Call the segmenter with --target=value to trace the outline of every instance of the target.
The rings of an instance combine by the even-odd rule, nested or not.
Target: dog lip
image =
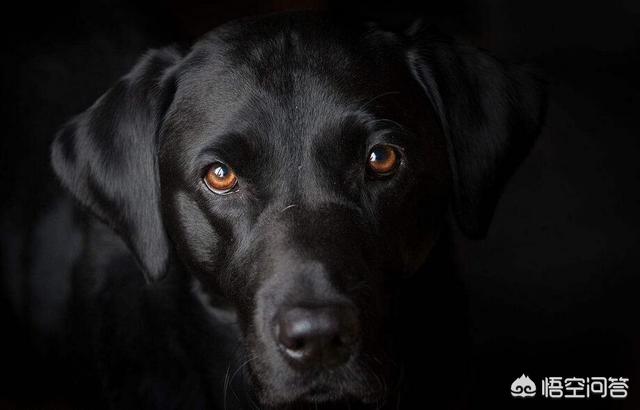
[[[317,379],[301,391],[296,400],[301,401],[315,403],[338,402],[347,401],[353,403],[365,403],[374,401],[378,401],[376,396],[372,401],[368,394],[359,394],[344,385],[342,382],[347,380],[341,380],[321,378],[320,380]]]
[[[320,403],[321,402],[333,401],[341,399],[345,396],[341,390],[342,389],[337,389],[327,384],[323,383],[312,387],[302,394],[301,397],[304,401]]]

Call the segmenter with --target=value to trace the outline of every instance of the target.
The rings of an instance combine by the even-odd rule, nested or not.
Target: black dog
[[[97,386],[85,397],[115,408],[205,408],[341,406],[399,406],[414,377],[427,380],[440,360],[457,372],[455,355],[433,346],[454,343],[458,336],[439,326],[452,320],[437,278],[451,274],[437,258],[446,254],[450,209],[461,231],[473,239],[485,235],[502,186],[531,146],[540,128],[545,97],[538,81],[525,70],[500,63],[486,54],[415,26],[404,34],[389,33],[370,25],[356,26],[303,12],[234,21],[213,31],[187,51],[169,47],[151,51],[95,104],[64,127],[53,142],[51,159],[56,175],[81,206],[64,237],[52,237],[73,261],[72,294],[64,309],[73,364],[90,363],[94,372],[78,367],[88,385]],[[426,396],[427,385],[414,390]]]

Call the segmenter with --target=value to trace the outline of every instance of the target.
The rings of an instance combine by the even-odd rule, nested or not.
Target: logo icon
[[[530,378],[523,373],[522,376],[516,379],[511,385],[511,393],[513,397],[531,397],[535,396],[536,392],[536,386],[534,382]]]

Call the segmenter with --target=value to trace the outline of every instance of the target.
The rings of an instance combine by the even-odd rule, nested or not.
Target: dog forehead
[[[402,60],[400,42],[395,35],[358,26],[345,26],[315,15],[293,13],[282,16],[270,16],[247,21],[233,22],[216,29],[195,44],[181,66],[181,82],[184,91],[192,95],[206,87],[208,92],[202,96],[216,99],[250,90],[285,96],[318,89],[320,85],[332,87],[334,92],[343,92],[352,96],[359,94],[375,93],[394,77]]]
[[[202,83],[198,90],[187,91],[182,95],[177,96],[171,116],[178,124],[179,136],[178,143],[184,144],[185,149],[197,149],[202,144],[208,145],[220,138],[229,139],[251,139],[267,152],[269,146],[276,144],[282,146],[301,147],[318,135],[325,134],[328,129],[338,129],[342,121],[360,100],[352,95],[345,94],[335,89],[335,85],[315,79],[310,75],[299,73],[293,84],[287,85],[288,90],[269,89],[262,86],[253,79],[231,73],[224,73]]]
[[[390,82],[393,76],[386,75],[384,64],[363,50],[357,51],[349,40],[330,32],[323,34],[285,26],[256,37],[254,31],[244,34],[213,33],[197,44],[182,64],[178,74],[177,89],[171,113],[173,118],[181,118],[181,132],[206,139],[216,135],[259,130],[258,134],[288,136],[277,141],[299,143],[301,138],[310,138],[329,128],[337,129],[346,116],[357,111],[373,98],[398,88]]]

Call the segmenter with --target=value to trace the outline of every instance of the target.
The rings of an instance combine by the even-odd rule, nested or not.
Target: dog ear
[[[173,47],[150,51],[123,77],[88,109],[66,124],[56,135],[51,148],[51,162],[56,175],[77,200],[113,229],[124,239],[140,264],[147,280],[152,281],[160,278],[166,271],[169,252],[168,240],[162,222],[159,199],[160,195],[157,159],[157,134],[165,112],[173,97],[175,86],[172,69],[182,57]]]
[[[544,83],[523,68],[504,64],[481,50],[465,45],[416,25],[408,32],[409,46],[407,57],[412,73],[427,93],[440,119],[442,128],[446,136],[453,183],[453,209],[460,228],[469,238],[481,238],[486,235],[494,210],[504,185],[531,148],[536,137],[540,130],[546,109],[546,93]]]

